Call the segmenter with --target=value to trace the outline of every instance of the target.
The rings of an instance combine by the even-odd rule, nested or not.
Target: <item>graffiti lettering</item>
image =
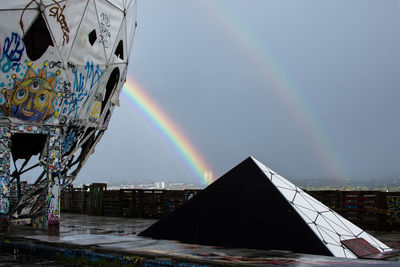
[[[74,71],[74,83],[72,88],[72,92],[70,94],[68,99],[64,101],[65,106],[63,110],[63,114],[67,114],[67,116],[72,116],[75,118],[78,116],[79,104],[84,101],[94,87],[98,87],[100,79],[103,74],[103,72],[98,65],[94,66],[93,62],[87,62],[87,63],[84,69],[84,72],[78,73],[78,71]]]
[[[74,120],[70,120],[69,123],[69,127],[78,127],[78,128],[82,126],[84,123],[84,121],[79,119],[72,119]]]
[[[63,65],[61,61],[52,61],[49,63],[49,67],[50,69],[58,67],[56,68],[63,68]]]
[[[76,70],[76,65],[70,62],[67,62],[67,67],[73,71],[74,73]]]
[[[61,83],[62,88],[61,93],[63,98],[68,98],[71,92],[71,83],[69,81],[65,81]]]
[[[101,101],[102,99],[102,94],[100,93],[96,93],[94,99],[94,100],[92,103],[89,120],[90,123],[96,123],[101,113],[102,105]]]
[[[55,0],[52,1],[57,4],[51,8],[50,9],[50,15],[48,16],[56,18],[60,26],[63,33],[63,45],[69,42],[69,29],[64,15],[63,12],[66,6],[64,5],[61,7],[57,1]]]
[[[108,49],[109,39],[111,36],[111,34],[109,30],[110,26],[110,20],[108,16],[104,13],[100,13],[100,41],[98,42],[103,43],[103,45]]]
[[[31,219],[29,218],[25,218],[27,219],[17,219],[10,222],[14,225],[30,225],[31,223]]]
[[[87,74],[87,78],[85,82],[85,88],[86,86],[86,82],[89,81],[90,81],[90,90],[98,83],[103,73],[103,72],[98,65],[96,65],[96,69],[93,64],[88,62],[85,67],[85,69]]]
[[[95,96],[95,101],[97,101],[101,102],[102,100],[102,94],[100,93],[96,93]]]
[[[11,69],[15,69],[19,67],[20,65],[20,61],[22,57],[25,47],[22,41],[20,36],[16,33],[12,32],[11,38],[7,37],[4,42],[2,54],[1,60],[0,58],[1,69],[3,73],[8,73]]]
[[[60,61],[52,61],[49,63],[49,67],[50,69],[58,67],[56,68],[64,68],[64,64]],[[70,62],[67,62],[67,68],[73,71],[73,72],[76,71],[76,65]]]
[[[122,261],[124,261],[128,263],[140,264],[139,265],[144,261],[145,261],[145,258],[133,256],[123,256],[122,259]]]
[[[99,102],[95,102],[95,103],[93,107],[91,112],[91,116],[94,118],[98,118],[100,114],[101,110],[101,103]]]
[[[71,150],[73,145],[74,145],[75,139],[75,135],[74,131],[71,131],[65,138],[63,144],[62,143],[62,148],[63,154],[67,153]]]

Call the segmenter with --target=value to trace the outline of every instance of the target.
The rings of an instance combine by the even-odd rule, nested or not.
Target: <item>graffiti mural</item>
[[[17,118],[25,121],[42,122],[44,121],[54,114],[53,101],[56,98],[57,94],[54,90],[56,81],[56,77],[61,73],[57,70],[55,73],[48,75],[46,69],[48,64],[47,60],[41,70],[37,74],[32,68],[32,63],[28,62],[27,66],[28,68],[26,74],[22,79],[18,79],[16,75],[11,76],[14,80],[14,87],[11,89],[6,91],[2,98],[5,98],[5,102],[2,106],[3,111],[10,117]]]
[[[43,229],[48,229],[60,223],[60,192],[75,179],[103,135],[115,105],[106,94],[106,86],[111,78],[110,72],[118,66],[126,70],[128,54],[124,61],[119,57],[120,51],[112,51],[120,42],[128,52],[132,44],[132,36],[136,27],[135,23],[126,24],[127,19],[132,22],[136,22],[136,0],[123,1],[109,0],[84,1],[58,0],[38,1],[23,0],[8,2],[0,7],[0,11],[5,16],[0,16],[0,160],[0,218],[30,218],[33,225]],[[19,185],[17,201],[9,202],[9,182],[20,184],[28,179],[36,182],[24,193]],[[120,92],[123,84],[117,82],[115,91]],[[114,33],[112,29],[120,29],[124,31]],[[10,179],[10,166],[13,175]],[[16,164],[19,159],[24,162]],[[103,111],[107,106],[107,114]],[[0,232],[5,228],[0,226]],[[126,77],[117,77],[122,80]]]
[[[392,219],[396,222],[400,223],[400,196],[387,196],[387,203],[388,209],[390,213]]]

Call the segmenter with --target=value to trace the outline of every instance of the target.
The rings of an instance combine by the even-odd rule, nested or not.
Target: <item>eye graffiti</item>
[[[58,69],[53,75],[48,75],[46,69],[48,62],[44,62],[44,67],[37,73],[31,68],[32,64],[30,62],[27,64],[28,70],[22,80],[17,80],[16,75],[11,76],[14,80],[14,88],[11,90],[5,93],[6,102],[2,107],[4,111],[9,117],[18,118],[18,119],[36,122],[42,122],[49,118],[54,112],[52,103],[57,94],[54,90],[56,81],[56,77],[61,73]]]

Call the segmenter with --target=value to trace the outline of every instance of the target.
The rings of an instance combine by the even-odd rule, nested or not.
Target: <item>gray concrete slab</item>
[[[9,233],[0,236],[3,241],[3,246],[10,244],[21,246],[28,244],[30,249],[34,250],[35,246],[61,252],[70,257],[74,257],[78,255],[86,255],[90,258],[97,259],[102,257],[118,259],[122,262],[129,263],[144,263],[148,266],[176,266],[189,263],[193,266],[206,265],[210,266],[219,265],[232,265],[236,266],[247,265],[265,266],[280,265],[292,265],[296,266],[313,265],[331,265],[342,266],[357,265],[380,266],[400,266],[400,262],[397,258],[390,261],[362,260],[352,260],[339,258],[297,254],[283,251],[266,251],[217,247],[188,244],[167,240],[157,240],[136,236],[143,230],[152,224],[155,220],[103,217],[74,214],[62,214],[60,236],[48,236],[46,232],[23,226],[11,226]],[[392,240],[396,243],[400,238],[400,233],[384,233],[380,235],[376,232],[383,242]]]

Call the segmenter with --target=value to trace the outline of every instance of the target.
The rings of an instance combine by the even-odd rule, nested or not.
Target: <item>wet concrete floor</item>
[[[0,253],[0,266],[30,266],[24,264],[29,261],[29,256],[20,256],[14,251],[29,251],[41,259],[37,261],[30,261],[30,263],[37,263],[43,266],[60,266],[57,262],[50,259],[44,260],[47,255],[63,255],[68,258],[85,257],[93,261],[101,259],[115,260],[121,263],[148,266],[238,266],[246,265],[265,266],[304,266],[321,265],[352,266],[356,265],[365,266],[400,266],[400,259],[396,258],[388,261],[348,259],[310,255],[297,254],[283,251],[268,251],[244,249],[237,249],[187,244],[166,240],[157,240],[136,236],[143,230],[152,224],[155,220],[92,216],[73,214],[62,214],[60,236],[48,236],[46,232],[23,226],[11,226],[9,233],[0,235],[1,249],[8,249],[8,253]],[[382,233],[374,232],[373,235],[391,247],[400,249],[400,232]],[[11,262],[10,265],[2,265],[1,262],[6,262]]]

